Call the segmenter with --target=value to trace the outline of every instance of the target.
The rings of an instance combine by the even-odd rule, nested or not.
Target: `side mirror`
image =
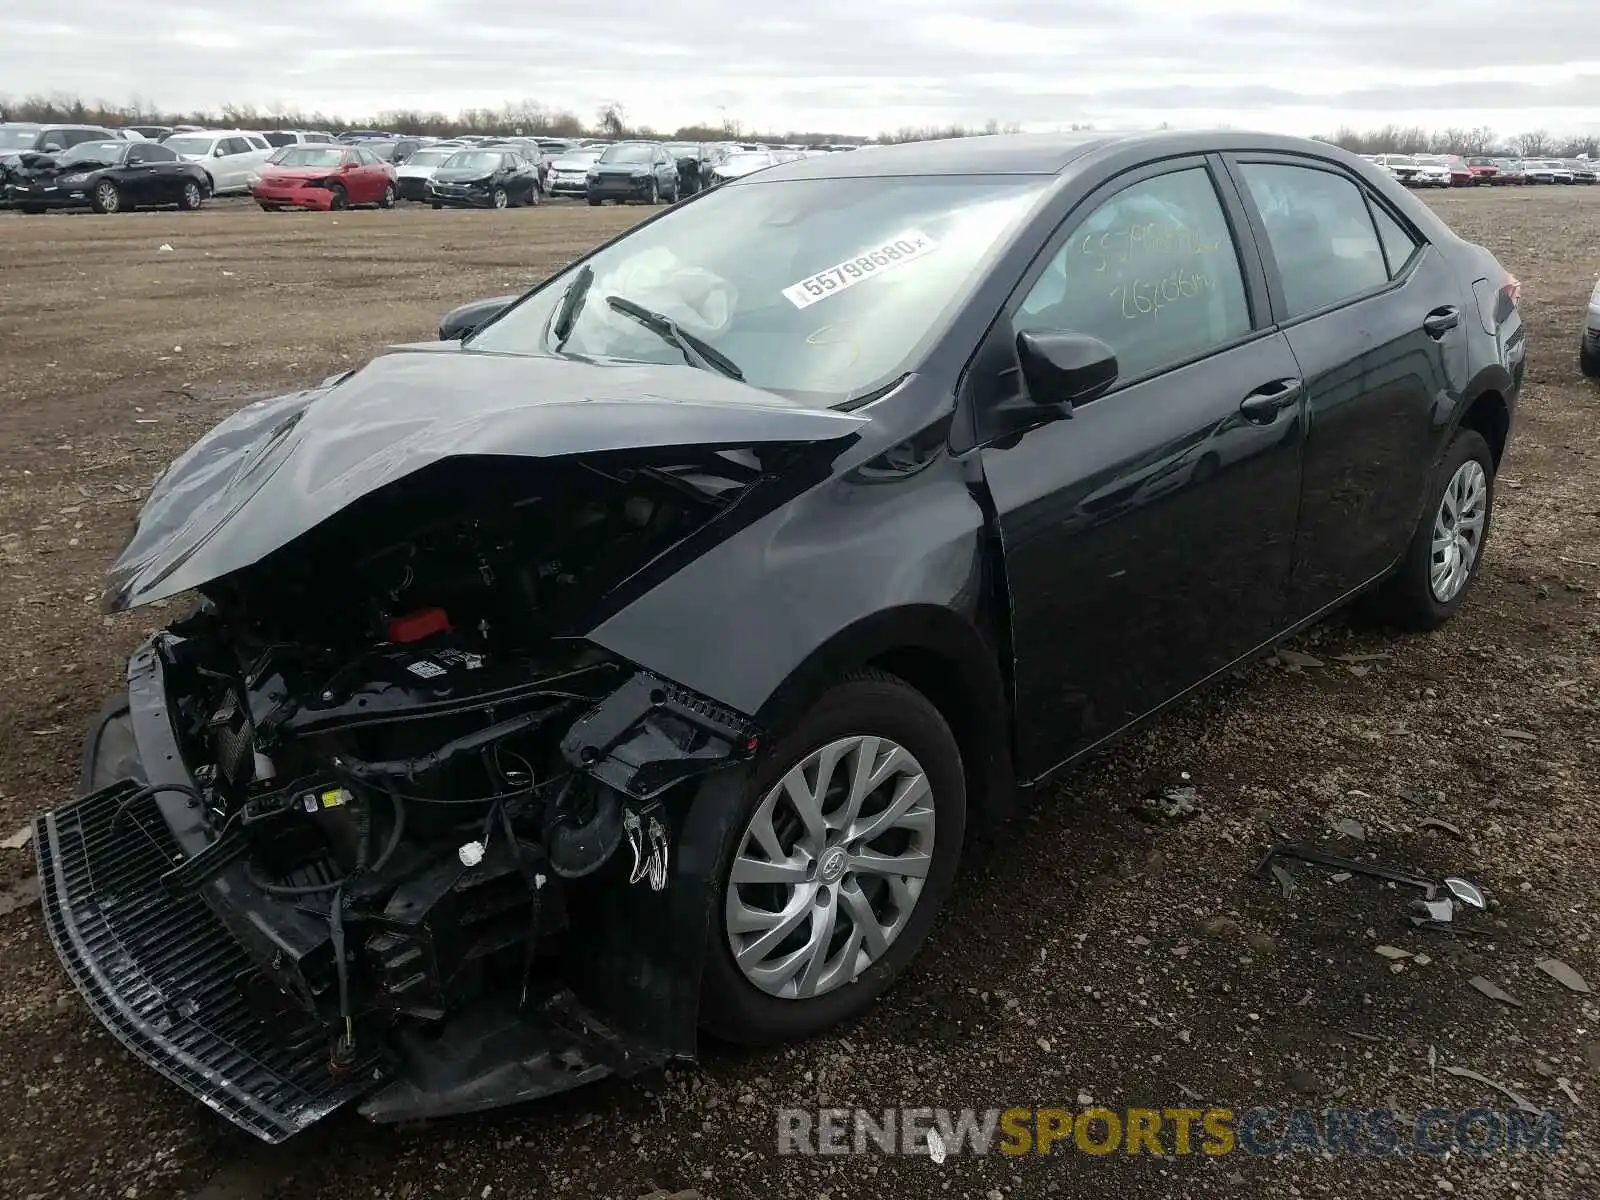
[[[49,154],[61,153],[67,148],[59,143],[52,141],[47,141],[42,146],[40,152]]]
[[[497,317],[520,297],[513,295],[485,299],[465,304],[449,311],[441,320],[437,336],[441,341],[462,340]]]
[[[1029,396],[1034,404],[1059,407],[1063,416],[1070,416],[1072,407],[1095,399],[1110,389],[1118,379],[1118,365],[1115,352],[1099,339],[1083,334],[1061,331],[1024,331],[1017,335],[1017,352]]]
[[[218,158],[224,157],[226,153],[225,147],[219,145],[214,148],[211,156]]]

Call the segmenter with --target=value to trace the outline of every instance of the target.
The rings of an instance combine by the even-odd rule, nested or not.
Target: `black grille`
[[[170,893],[158,880],[182,858],[151,796],[139,797],[136,782],[124,780],[36,819],[34,835],[48,933],[68,972],[93,1012],[135,1055],[230,1120],[268,1142],[278,1142],[372,1089],[385,1072],[378,1047],[370,1043],[365,1057],[337,1079],[329,1073],[327,1034],[309,1015],[284,1012],[269,1024],[250,1003],[249,990],[261,980],[244,951],[197,896]]]

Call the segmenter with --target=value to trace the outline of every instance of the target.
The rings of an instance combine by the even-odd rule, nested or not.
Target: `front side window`
[[[811,403],[842,404],[877,391],[905,374],[982,279],[991,257],[1053,180],[1038,176],[931,176],[778,181],[713,191],[702,200],[663,215],[558,275],[466,343],[466,350],[679,364],[692,360],[638,313],[662,315],[736,367],[750,385]],[[562,337],[555,317],[572,308]],[[569,292],[582,301],[563,306]]]
[[[1017,332],[1051,330],[1084,333],[1102,340],[1116,352],[1120,379],[1128,380],[1196,357],[1246,334],[1252,325],[1236,248],[1208,170],[1197,167],[1150,178],[1130,186],[1100,204],[1067,238],[1029,292],[1012,321]]]
[[[1260,163],[1243,165],[1240,172],[1261,215],[1282,282],[1287,317],[1293,317],[1359,296],[1388,282],[1389,272],[1367,204],[1356,184],[1340,173],[1308,167]]]

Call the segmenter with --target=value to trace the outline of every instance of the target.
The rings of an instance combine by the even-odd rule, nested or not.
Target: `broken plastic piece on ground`
[[[1468,981],[1469,985],[1487,997],[1491,999],[1515,1008],[1522,1008],[1523,1004],[1507,993],[1496,984],[1481,976],[1473,976]]]
[[[1148,821],[1167,820],[1182,820],[1196,815],[1200,807],[1197,789],[1190,785],[1166,787],[1159,792],[1153,791],[1140,798],[1129,808],[1135,815]]]
[[[1432,928],[1447,927],[1454,919],[1456,902],[1477,910],[1485,909],[1486,902],[1481,890],[1469,881],[1454,875],[1438,879],[1377,863],[1335,855],[1302,843],[1280,842],[1270,846],[1256,865],[1254,873],[1261,876],[1270,871],[1283,887],[1286,878],[1292,883],[1292,877],[1275,861],[1280,858],[1293,858],[1315,865],[1334,868],[1341,874],[1358,874],[1417,889],[1423,893],[1422,900],[1412,904],[1414,926]],[[1288,886],[1284,888],[1285,899],[1292,894]]]
[[[1551,977],[1571,991],[1583,994],[1590,994],[1592,989],[1586,980],[1574,969],[1560,960],[1550,957],[1537,959],[1534,966]]]

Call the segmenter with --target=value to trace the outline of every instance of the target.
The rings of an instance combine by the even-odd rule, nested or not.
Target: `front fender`
[[[926,608],[945,610],[974,628],[982,625],[985,592],[983,565],[984,516],[957,461],[942,452],[913,470],[876,473],[862,468],[840,475],[802,495],[719,544],[586,633],[590,641],[749,716],[770,715],[786,682],[804,677],[806,665],[836,661],[828,649],[850,646],[868,629],[878,648],[894,648],[894,614]]]

